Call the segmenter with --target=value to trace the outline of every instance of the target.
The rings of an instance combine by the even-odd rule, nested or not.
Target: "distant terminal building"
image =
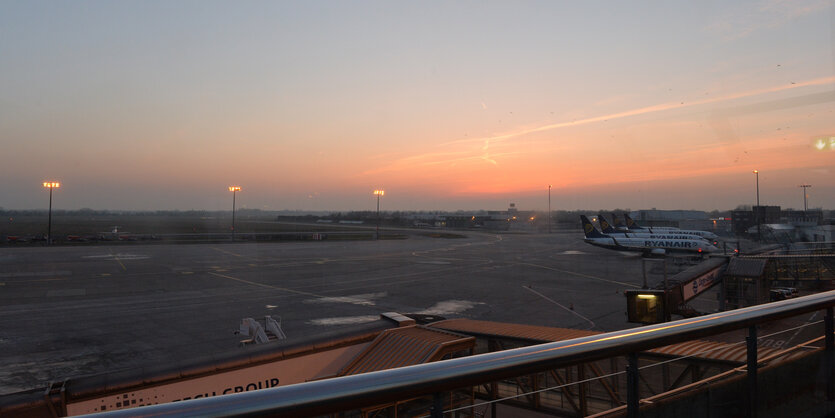
[[[687,230],[695,230],[710,231],[720,235],[730,235],[732,231],[732,219],[729,217],[719,217],[721,218],[709,219],[683,220],[678,223],[679,228]]]
[[[418,213],[404,213],[403,218],[414,227],[447,227],[446,216],[439,214],[441,213],[427,212],[420,212]]]
[[[780,223],[782,214],[780,206],[754,206],[752,209],[755,219],[759,218],[761,222],[766,223]]]
[[[493,218],[499,220],[503,219],[506,220],[510,220],[517,219],[521,216],[523,216],[529,212],[520,212],[516,207],[516,203],[510,203],[508,209],[503,211],[488,211],[488,215]]]
[[[823,223],[823,211],[819,209],[805,211],[789,209],[782,210],[780,206],[755,206],[750,210],[736,210],[732,212],[733,226],[734,233],[744,233],[752,227],[756,226],[758,222],[761,224],[782,224],[791,225],[797,227],[813,227]]]
[[[482,228],[497,231],[504,231],[528,228],[537,215],[532,211],[519,211],[514,203],[510,203],[508,209],[497,211],[458,211],[454,213],[444,213],[440,212],[429,213],[410,214],[403,216],[411,226],[460,229]]]
[[[829,243],[830,248],[834,247],[833,243],[835,243],[835,225],[822,225],[813,230],[813,241],[820,242],[824,242]]]
[[[459,214],[454,215],[446,215],[441,218],[443,218],[442,223],[445,227],[458,229],[475,228],[483,227],[487,217],[483,215]]]
[[[703,211],[689,210],[662,210],[653,209],[649,210],[641,210],[630,212],[630,216],[637,221],[649,222],[656,221],[671,221],[676,222],[684,220],[707,220],[709,217],[707,213]]]
[[[508,209],[504,211],[488,211],[488,218],[484,224],[485,228],[497,230],[506,230],[515,229],[513,230],[526,229],[529,225],[528,221],[535,219],[535,212],[531,211],[519,211],[515,203],[510,203]]]
[[[805,211],[799,210],[787,209],[781,211],[781,219],[785,222],[797,226],[815,226],[823,224],[823,211],[819,209]]]
[[[764,234],[771,236],[777,235],[792,241],[831,241],[831,229],[825,223],[823,211],[819,209],[804,211],[791,209],[781,210],[781,206],[755,206],[750,210],[737,210],[732,212],[734,233],[741,234],[755,234],[757,225],[762,225]]]
[[[735,210],[732,212],[733,232],[737,234],[745,233],[752,227],[756,226],[758,223],[763,224],[776,224],[780,223],[780,218],[781,206],[753,206],[751,210]]]
[[[710,231],[720,235],[725,234],[730,234],[731,230],[731,218],[710,218],[707,212],[694,210],[662,210],[652,209],[650,210],[640,210],[630,212],[630,216],[643,226],[672,227],[676,227],[689,230],[695,230]]]

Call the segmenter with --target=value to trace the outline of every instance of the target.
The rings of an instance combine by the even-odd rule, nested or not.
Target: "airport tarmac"
[[[515,323],[609,331],[638,326],[627,322],[624,290],[642,287],[642,258],[586,245],[579,231],[548,234],[493,234],[464,231],[465,238],[434,238],[421,231],[406,234],[406,238],[374,241],[314,241],[267,243],[227,243],[176,245],[109,245],[13,248],[0,248],[0,378],[0,394],[38,387],[70,377],[165,363],[236,350],[241,337],[235,333],[242,318],[279,317],[290,342],[378,318],[381,312],[417,313]],[[650,286],[663,278],[662,263],[647,263]],[[669,276],[688,266],[667,263]]]

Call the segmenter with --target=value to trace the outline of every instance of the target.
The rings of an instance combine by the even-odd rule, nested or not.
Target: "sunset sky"
[[[237,206],[274,210],[374,210],[373,189],[384,188],[383,210],[503,209],[512,201],[521,209],[546,210],[550,183],[553,209],[728,209],[756,203],[754,169],[759,170],[761,204],[803,208],[802,184],[809,184],[809,207],[835,208],[835,1],[538,2],[446,1],[242,1],[97,1],[51,2],[0,0],[0,207],[8,209],[46,208],[48,195],[41,182],[59,180],[55,209],[228,209],[232,201],[227,185],[241,185]]]

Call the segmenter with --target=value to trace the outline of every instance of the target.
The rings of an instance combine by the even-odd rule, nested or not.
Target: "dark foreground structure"
[[[833,308],[835,291],[720,313],[610,333],[454,319],[421,324],[401,314],[384,314],[380,321],[304,344],[260,346],[223,359],[204,359],[179,369],[137,370],[69,380],[42,390],[9,395],[0,399],[0,416],[62,416],[104,411],[106,416],[233,416],[238,415],[333,416],[535,416],[541,412],[561,416],[674,416],[697,417],[766,416],[826,416],[835,412]],[[812,330],[819,336],[788,349],[758,347],[758,326],[817,311],[824,311],[823,319],[789,331]],[[718,341],[746,334],[744,344]]]

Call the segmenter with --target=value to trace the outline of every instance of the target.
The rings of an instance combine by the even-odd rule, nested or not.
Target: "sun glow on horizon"
[[[386,199],[393,208],[403,198],[416,205],[441,206],[453,198],[477,202],[517,195],[536,195],[544,184],[553,184],[554,190],[593,195],[609,186],[642,188],[641,184],[689,183],[691,188],[644,197],[648,206],[676,203],[693,195],[715,196],[717,178],[741,176],[756,166],[764,172],[800,173],[822,191],[835,183],[816,171],[832,166],[835,77],[819,60],[831,52],[832,23],[820,2],[800,2],[752,7],[713,5],[694,12],[692,5],[672,4],[664,18],[615,3],[606,6],[617,12],[601,17],[596,8],[582,3],[508,7],[446,5],[443,21],[427,16],[423,7],[407,3],[389,4],[385,22],[368,18],[369,6],[339,7],[343,18],[334,20],[306,4],[261,5],[260,18],[242,11],[234,22],[224,19],[235,8],[212,2],[196,17],[186,7],[97,2],[94,14],[67,14],[67,6],[36,7],[24,2],[7,6],[0,16],[0,32],[10,39],[3,82],[6,107],[0,117],[8,145],[1,180],[13,206],[39,205],[43,197],[17,184],[31,184],[54,175],[73,186],[62,191],[62,205],[84,207],[224,207],[228,178],[247,185],[246,202],[259,207],[364,207],[370,186],[383,184],[398,193]],[[152,17],[170,13],[151,34],[124,16]],[[298,18],[296,26],[269,24],[286,15]],[[509,15],[525,25],[504,25]],[[589,22],[601,23],[596,31],[586,31]],[[733,193],[721,204],[734,206]],[[785,189],[785,200],[797,193]]]
[[[555,187],[560,188],[712,176],[736,173],[757,165],[780,170],[812,165],[825,166],[829,161],[829,155],[812,153],[802,129],[779,126],[769,133],[762,132],[762,127],[772,125],[773,112],[767,110],[739,111],[751,107],[750,103],[770,103],[774,95],[803,88],[832,86],[835,77],[825,77],[785,86],[775,86],[698,101],[685,105],[660,104],[577,121],[523,129],[507,134],[440,143],[441,150],[405,156],[361,173],[369,177],[384,175],[389,178],[429,183],[445,181],[452,194],[472,195],[509,193],[536,190],[543,178],[557,179]],[[814,97],[808,106],[780,111],[799,114],[829,108],[829,103],[819,104]],[[723,124],[732,117],[735,123],[729,132]],[[691,108],[698,113],[680,113],[682,108]],[[802,101],[804,96],[795,96],[789,100]],[[628,117],[644,118],[626,123]]]

